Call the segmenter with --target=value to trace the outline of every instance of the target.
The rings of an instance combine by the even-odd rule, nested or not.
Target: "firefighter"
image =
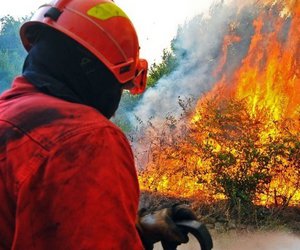
[[[139,189],[132,151],[126,138],[119,128],[109,121],[117,109],[123,90],[128,90],[134,94],[142,93],[146,88],[147,61],[139,57],[139,44],[135,29],[126,14],[112,0],[57,0],[40,7],[33,17],[31,21],[24,23],[20,30],[21,40],[28,53],[24,63],[22,75],[15,78],[10,89],[1,95],[0,102],[0,249],[29,250],[33,249],[66,250],[101,249],[105,250],[114,249],[119,250],[152,249],[155,242],[161,241],[174,246],[188,240],[187,235],[176,227],[175,220],[194,218],[193,214],[188,208],[177,206],[160,210],[149,214],[141,213],[137,215],[139,196]]]

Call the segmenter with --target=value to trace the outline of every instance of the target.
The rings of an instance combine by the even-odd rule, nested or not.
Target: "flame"
[[[300,5],[298,1],[286,1],[287,5],[283,9],[287,8],[292,16],[289,31],[284,41],[278,36],[285,30],[286,18],[281,18],[275,17],[269,12],[265,13],[260,16],[252,23],[255,30],[246,57],[243,59],[241,67],[236,71],[233,78],[224,74],[221,81],[216,85],[230,85],[231,80],[235,84],[230,87],[237,99],[247,99],[252,115],[256,114],[258,110],[264,109],[268,109],[271,115],[271,119],[278,120],[283,117],[296,117],[298,110],[294,107],[298,107],[300,102],[300,93],[298,90],[300,86],[300,71],[299,67],[300,63],[299,49],[300,39]],[[241,38],[234,37],[229,42],[226,36],[223,43],[226,48],[230,42],[235,42],[241,40]],[[267,19],[270,31],[263,31]],[[279,1],[266,1],[264,4],[270,3],[274,4]],[[225,64],[222,59],[221,66]],[[223,48],[223,52],[227,50]]]
[[[240,35],[234,33],[239,23],[233,23],[229,28],[229,34],[224,36],[221,56],[218,66],[212,74],[220,78],[212,90],[199,100],[196,109],[189,118],[189,122],[184,133],[169,131],[174,137],[171,143],[161,142],[161,135],[151,139],[158,141],[152,149],[149,162],[145,169],[139,173],[139,180],[142,189],[160,192],[165,194],[183,197],[195,197],[206,200],[224,199],[226,191],[223,186],[230,184],[230,180],[234,180],[238,183],[257,181],[255,190],[244,189],[253,193],[252,199],[255,203],[263,205],[285,203],[298,204],[300,200],[300,138],[299,133],[300,91],[300,2],[296,0],[271,0],[267,1],[258,1],[264,11],[252,22],[253,32],[247,53],[234,73],[225,71],[228,60],[228,50],[233,44],[240,43],[244,38]],[[221,187],[215,184],[217,178],[221,182],[229,181]],[[244,179],[249,175],[252,179]]]

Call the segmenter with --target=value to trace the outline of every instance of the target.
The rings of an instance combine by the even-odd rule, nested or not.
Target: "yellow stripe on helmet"
[[[103,4],[99,4],[89,10],[88,10],[87,14],[90,16],[97,18],[101,20],[106,20],[113,17],[124,17],[129,19],[127,15],[125,14],[123,10],[113,3],[101,3]]]

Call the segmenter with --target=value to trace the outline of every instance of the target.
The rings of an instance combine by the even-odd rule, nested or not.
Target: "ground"
[[[278,231],[274,232],[265,232],[261,231],[251,232],[244,232],[232,231],[224,233],[218,233],[212,230],[213,241],[214,245],[213,250],[271,250],[300,250],[300,236],[291,233]],[[200,249],[199,245],[193,236],[190,236],[190,242],[177,248],[179,250],[195,250]],[[154,250],[162,250],[160,243],[156,243]]]
[[[170,206],[176,203],[184,203],[190,205],[194,210],[199,218],[200,221],[206,225],[212,236],[214,246],[213,250],[296,250],[300,249],[300,207],[288,207],[282,210],[280,215],[266,213],[264,220],[258,227],[257,222],[247,224],[237,223],[237,219],[233,218],[229,219],[219,214],[222,209],[217,206],[215,207],[208,208],[204,206],[200,209],[196,206],[199,202],[193,203],[193,201],[164,196],[151,193],[143,192],[140,201],[140,207],[144,207],[150,210],[155,210],[164,207]],[[179,250],[196,250],[201,248],[194,237],[190,234],[190,242],[177,248]],[[155,250],[161,250],[162,248],[159,242],[155,246]]]

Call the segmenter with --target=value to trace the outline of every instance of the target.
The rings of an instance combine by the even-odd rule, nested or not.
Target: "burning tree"
[[[300,2],[291,0],[279,1],[256,1],[255,5],[251,5],[253,20],[248,23],[249,31],[245,30],[246,26],[241,21],[244,17],[237,15],[236,19],[229,24],[228,33],[224,35],[222,45],[220,49],[222,53],[211,73],[211,77],[217,79],[212,89],[200,97],[194,109],[179,117],[168,115],[161,127],[149,126],[143,136],[143,141],[150,138],[147,162],[140,172],[139,176],[142,189],[148,190],[181,197],[190,197],[209,202],[222,199],[228,199],[231,210],[235,211],[241,205],[245,208],[255,205],[276,206],[298,205],[300,198],[300,134],[299,130],[300,126],[300,56]],[[229,64],[235,56],[240,58],[238,66],[233,67]],[[247,44],[247,50],[239,53],[241,43]]]
[[[300,197],[299,186],[300,142],[300,135],[297,129],[290,129],[298,127],[299,123],[288,119],[272,122],[272,128],[279,131],[276,136],[271,133],[266,137],[266,128],[270,126],[267,112],[263,112],[252,118],[244,100],[240,101],[232,99],[217,101],[213,99],[202,102],[201,107],[192,117],[191,123],[187,125],[169,117],[164,126],[165,130],[156,130],[156,136],[154,128],[150,129],[152,141],[150,148],[150,157],[148,165],[140,174],[140,180],[142,188],[167,194],[184,197],[193,197],[206,201],[221,198],[228,198],[232,207],[236,207],[240,201],[244,205],[249,205],[253,203],[285,205],[292,202],[297,203]]]

